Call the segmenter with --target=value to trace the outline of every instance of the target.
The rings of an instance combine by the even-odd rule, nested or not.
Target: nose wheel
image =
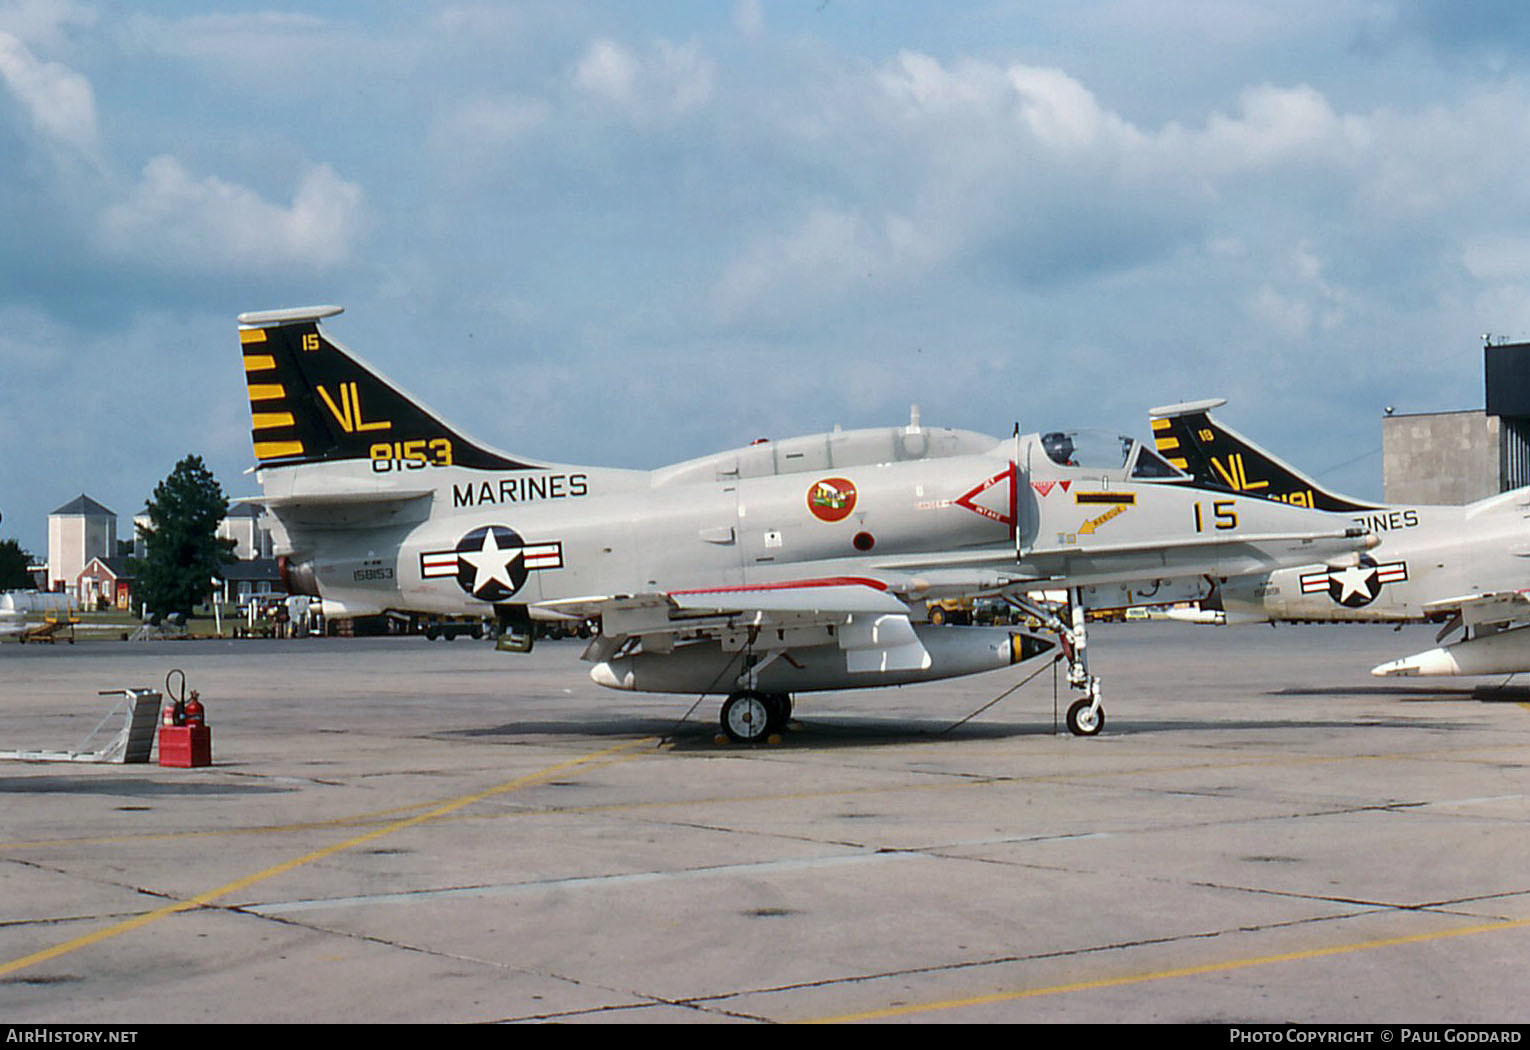
[[[1103,728],[1105,723],[1105,713],[1103,707],[1098,706],[1093,699],[1086,698],[1075,701],[1066,712],[1066,724],[1072,734],[1080,736],[1090,736],[1098,734]]]
[[[1105,713],[1100,697],[1100,679],[1089,672],[1087,657],[1087,629],[1081,589],[1072,587],[1069,591],[1067,623],[1051,608],[1034,602],[1024,595],[1005,595],[1006,600],[1012,605],[1037,618],[1043,627],[1055,635],[1068,662],[1067,678],[1069,686],[1086,694],[1067,709],[1066,726],[1074,736],[1091,736],[1099,734],[1105,725]]]

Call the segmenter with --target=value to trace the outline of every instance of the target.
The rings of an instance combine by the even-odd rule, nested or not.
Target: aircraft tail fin
[[[1158,407],[1150,410],[1150,424],[1158,453],[1202,483],[1221,486],[1238,492],[1329,512],[1350,512],[1375,508],[1372,504],[1361,503],[1329,491],[1310,478],[1263,448],[1212,418],[1209,411],[1226,403],[1223,398]]]
[[[328,306],[240,314],[238,319],[244,367],[250,401],[254,452],[260,469],[364,460],[379,472],[454,465],[483,469],[517,470],[530,467],[465,438],[345,348],[328,337],[318,322],[341,312],[341,307]]]

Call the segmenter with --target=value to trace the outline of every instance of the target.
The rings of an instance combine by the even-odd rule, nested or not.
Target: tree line
[[[213,578],[222,574],[222,567],[233,560],[234,540],[217,538],[217,528],[228,512],[228,501],[222,487],[200,457],[193,454],[182,459],[165,479],[158,484],[144,506],[149,525],[137,525],[137,532],[144,544],[144,557],[128,559],[127,569],[135,578],[135,599],[150,609],[156,618],[175,613],[187,616],[208,598]],[[0,590],[25,590],[35,586],[28,569],[33,557],[14,539],[0,540]]]

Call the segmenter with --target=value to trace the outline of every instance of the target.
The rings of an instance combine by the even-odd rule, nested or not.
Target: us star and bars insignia
[[[526,543],[514,530],[502,525],[486,525],[472,530],[461,538],[454,549],[422,552],[419,558],[422,579],[455,578],[463,590],[474,598],[489,602],[500,602],[509,598],[521,589],[531,571],[563,567],[562,545],[560,541]]]
[[[1326,568],[1321,571],[1300,574],[1300,587],[1303,594],[1327,592],[1335,603],[1351,608],[1359,608],[1368,605],[1378,597],[1383,585],[1406,581],[1408,577],[1406,561],[1378,563],[1367,555],[1362,555],[1358,565],[1345,569]]]

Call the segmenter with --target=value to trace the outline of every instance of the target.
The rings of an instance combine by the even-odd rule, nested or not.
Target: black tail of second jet
[[[1234,491],[1329,512],[1350,512],[1373,509],[1376,505],[1361,503],[1330,492],[1277,457],[1213,419],[1208,412],[1226,402],[1219,399],[1156,408],[1150,411],[1152,433],[1159,453],[1201,483],[1225,487]]]
[[[316,307],[240,315],[240,339],[251,410],[253,448],[260,468],[313,465],[358,460],[370,462],[375,472],[383,473],[432,466],[453,466],[497,470],[520,470],[530,466],[482,446],[461,435],[331,339],[320,329],[319,320],[340,313],[339,307]]]

